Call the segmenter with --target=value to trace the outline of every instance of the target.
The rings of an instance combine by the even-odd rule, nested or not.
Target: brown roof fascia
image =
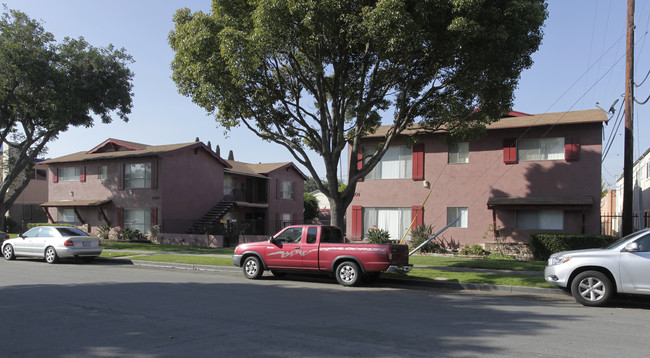
[[[600,109],[561,112],[537,114],[531,115],[521,112],[511,111],[508,116],[486,126],[487,130],[491,130],[545,126],[596,123],[607,123],[609,119],[604,111]],[[434,132],[423,130],[421,126],[416,124],[404,130],[400,135],[407,136],[413,136],[422,134],[445,133],[444,128]],[[375,133],[364,136],[364,138],[380,138],[384,137],[391,126],[379,126]]]

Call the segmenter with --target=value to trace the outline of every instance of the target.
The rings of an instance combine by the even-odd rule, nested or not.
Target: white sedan
[[[12,260],[19,256],[34,257],[44,258],[47,263],[54,263],[58,262],[60,258],[80,258],[89,261],[100,255],[102,251],[101,242],[97,237],[90,236],[83,231],[73,227],[61,226],[41,226],[33,228],[22,234],[17,238],[7,240],[2,243],[2,252],[5,259]]]

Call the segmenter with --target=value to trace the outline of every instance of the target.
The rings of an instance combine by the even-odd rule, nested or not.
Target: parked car
[[[2,247],[3,256],[8,260],[13,260],[17,257],[23,256],[44,258],[47,263],[54,263],[58,262],[60,258],[81,258],[87,261],[90,261],[100,255],[102,251],[101,242],[97,237],[91,236],[83,231],[73,227],[61,226],[42,226],[33,228],[13,239],[9,239],[3,242]]]
[[[555,253],[551,255],[544,273],[546,281],[569,290],[578,302],[587,306],[603,306],[616,294],[627,294],[650,295],[650,241],[650,229],[644,229],[620,239],[604,249],[589,249]]]
[[[257,279],[261,277],[264,270],[270,270],[276,276],[280,276],[287,272],[318,273],[333,274],[340,284],[346,286],[355,286],[363,281],[367,282],[376,279],[382,271],[407,273],[412,267],[408,262],[409,258],[407,245],[384,244],[345,243],[340,229],[333,226],[300,225],[289,226],[267,241],[241,244],[236,247],[232,260],[234,265],[242,268],[245,277],[252,279]]]

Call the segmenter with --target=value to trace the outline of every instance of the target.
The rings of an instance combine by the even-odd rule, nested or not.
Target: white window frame
[[[149,233],[151,229],[151,210],[143,209],[125,209],[123,213],[124,222],[124,226],[130,228],[134,230],[139,230],[143,234]]]
[[[147,189],[151,188],[152,177],[151,168],[151,163],[129,163],[124,165],[124,178],[123,176],[124,189]],[[137,172],[138,168],[133,169],[138,166],[143,166],[142,174]]]
[[[58,211],[57,216],[58,222],[65,223],[73,223],[77,222],[77,218],[73,208],[58,208]]]
[[[289,181],[280,181],[280,199],[294,200],[295,196],[295,182]]]
[[[449,227],[456,228],[468,228],[468,207],[447,207],[447,224],[449,224],[455,220],[459,215],[462,218]]]
[[[373,227],[388,231],[390,235],[390,240],[400,240],[411,224],[412,208],[396,207],[363,207],[363,217],[362,221],[363,225],[363,235],[367,235],[368,229]],[[405,239],[410,240],[410,231]]]
[[[526,161],[542,161],[565,160],[565,137],[555,137],[551,138],[518,139],[517,143],[517,150],[518,160],[523,162]]]
[[[412,179],[413,153],[413,149],[401,144],[400,146],[390,146],[384,155],[370,173],[366,174],[365,180],[397,179]],[[377,149],[373,147],[365,147],[363,150],[364,156],[369,156],[374,154]]]
[[[65,182],[80,181],[81,169],[81,168],[77,166],[75,167],[68,167],[58,168],[57,171],[58,181],[63,182]]]
[[[224,175],[224,195],[226,196],[235,195],[237,187],[237,177],[230,175]]]
[[[517,210],[515,213],[515,226],[517,229],[538,230],[564,230],[564,210]]]
[[[469,142],[456,142],[449,145],[448,152],[448,164],[465,164],[469,163]]]
[[[285,213],[281,214],[281,227],[283,228],[293,225],[293,219],[294,215],[290,213]]]

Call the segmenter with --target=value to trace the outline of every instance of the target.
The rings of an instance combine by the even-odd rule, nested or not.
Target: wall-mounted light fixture
[[[423,184],[424,188],[429,189],[430,187],[430,182],[428,181],[424,181]]]

